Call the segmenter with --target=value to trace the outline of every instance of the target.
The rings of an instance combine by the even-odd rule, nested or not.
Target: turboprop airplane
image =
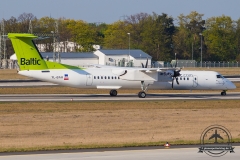
[[[213,71],[182,71],[178,68],[147,68],[113,67],[97,66],[90,68],[82,68],[54,62],[45,61],[38,50],[33,40],[38,37],[32,34],[14,33],[9,33],[8,36],[11,40],[15,51],[20,69],[18,73],[22,75],[49,82],[55,83],[60,85],[81,88],[110,89],[110,96],[117,96],[117,90],[123,88],[134,89],[141,88],[141,90],[138,94],[139,98],[145,98],[148,89],[157,89],[162,90],[166,89],[187,90],[223,90],[220,95],[226,95],[226,91],[230,89],[235,89],[236,87],[233,83],[218,73]]]

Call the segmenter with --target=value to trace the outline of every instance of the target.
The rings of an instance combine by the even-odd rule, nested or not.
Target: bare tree
[[[24,13],[20,15],[17,20],[18,20],[19,24],[19,28],[21,32],[26,32],[27,34],[29,27],[29,22],[37,19],[36,16],[35,16],[31,13]]]
[[[132,41],[131,39],[133,48],[139,48],[139,44],[140,45],[142,41],[141,34],[143,31],[143,26],[145,21],[150,15],[146,13],[140,13],[133,15],[129,16],[125,19],[125,23],[126,23],[132,26],[131,28],[132,30],[127,32],[132,32],[131,35]]]

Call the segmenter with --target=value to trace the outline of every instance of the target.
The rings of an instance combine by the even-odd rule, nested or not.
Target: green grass
[[[12,148],[0,148],[0,152],[16,152],[43,151],[47,151],[66,150],[87,149],[94,149],[113,148],[119,148],[136,147],[140,147],[159,146],[165,146],[163,145],[167,142],[165,141],[156,141],[154,142],[149,142],[139,143],[135,142],[131,143],[115,144],[97,144],[79,145],[73,145],[65,144],[57,146],[40,146],[34,147],[16,148],[18,147]],[[168,141],[168,142],[171,146],[182,145],[201,145],[199,141],[200,140],[179,140],[175,141]],[[232,144],[234,147],[234,143],[238,143],[240,142],[240,138],[235,138],[237,139],[232,139]]]

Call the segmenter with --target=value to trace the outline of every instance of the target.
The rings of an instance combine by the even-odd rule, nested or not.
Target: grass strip
[[[129,147],[140,146],[154,146],[162,145],[167,141],[172,144],[199,144],[199,139],[202,132],[205,128],[211,125],[216,124],[222,125],[229,129],[234,142],[240,142],[240,129],[237,124],[240,124],[240,100],[207,100],[203,101],[193,100],[182,100],[166,101],[130,102],[62,102],[16,102],[8,103],[4,102],[0,103],[0,152],[26,151],[72,149],[89,148]]]
[[[69,144],[58,146],[38,146],[34,147],[18,148],[0,148],[0,152],[2,153],[5,152],[23,152],[42,151],[48,151],[67,150],[88,149],[93,149],[112,148],[119,148],[136,147],[140,147],[159,146],[165,146],[163,145],[167,142],[165,141],[156,141],[158,142],[154,142],[136,143],[137,142],[133,143],[117,144],[98,144],[80,145],[67,145]],[[201,145],[199,141],[195,140],[196,141],[184,140],[179,140],[177,141],[168,141],[169,144],[171,144],[171,146],[175,145]],[[240,142],[240,138],[234,138],[236,139],[232,139],[232,144],[234,147],[234,143],[238,143]]]

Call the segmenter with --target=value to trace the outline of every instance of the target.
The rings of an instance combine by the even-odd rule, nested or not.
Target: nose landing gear
[[[221,93],[222,96],[225,96],[226,94],[226,90],[223,90]]]

